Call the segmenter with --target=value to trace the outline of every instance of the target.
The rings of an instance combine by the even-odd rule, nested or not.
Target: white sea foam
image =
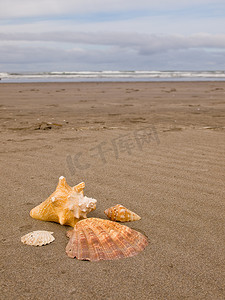
[[[182,80],[186,81],[191,80],[197,81],[198,80],[225,80],[225,71],[149,71],[109,71],[86,71],[62,72],[54,71],[56,72],[30,73],[0,73],[0,77],[2,82],[32,82],[65,81],[155,81],[159,80],[163,81],[174,80]]]

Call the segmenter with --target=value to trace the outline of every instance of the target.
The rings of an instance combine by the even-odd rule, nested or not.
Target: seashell
[[[124,222],[140,220],[142,218],[135,213],[131,211],[125,207],[119,204],[118,204],[113,207],[111,207],[105,210],[104,212],[108,218],[112,220],[113,221],[117,221]]]
[[[21,242],[28,245],[37,246],[42,246],[50,243],[54,241],[56,239],[52,236],[53,232],[45,231],[34,231],[27,234],[22,237],[21,238]]]
[[[148,245],[147,237],[140,233],[126,226],[112,221],[99,219],[100,218],[88,218],[77,223],[73,230],[68,231],[67,235],[70,239],[67,245],[66,250],[67,255],[72,258],[76,258],[79,260],[97,261],[102,260],[113,260],[132,256],[136,255],[144,249]]]
[[[73,187],[71,187],[66,183],[66,179],[61,175],[57,187],[54,193],[51,194],[50,197],[30,211],[30,216],[33,218],[45,221],[59,222],[62,225],[68,225],[73,227],[79,219],[86,218],[88,213],[96,208],[96,200],[92,198],[89,198],[83,195],[83,190],[85,186],[84,182],[81,183]]]

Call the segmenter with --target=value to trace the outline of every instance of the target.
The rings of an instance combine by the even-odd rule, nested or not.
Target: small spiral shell
[[[117,221],[124,222],[140,220],[142,218],[135,213],[131,211],[125,207],[119,204],[116,205],[105,210],[104,212],[109,219],[113,221]]]

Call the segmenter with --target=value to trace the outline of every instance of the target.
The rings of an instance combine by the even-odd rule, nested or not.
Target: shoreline
[[[200,82],[204,83],[217,82],[225,82],[225,79],[218,79],[218,78],[214,80],[202,79],[194,80],[190,79],[186,79],[166,80],[155,79],[153,80],[141,80],[143,79],[137,80],[132,80],[134,79],[128,80],[91,80],[93,79],[87,80],[73,80],[73,79],[66,81],[67,80],[45,81],[18,81],[5,82],[1,80],[0,84],[29,84],[38,83],[36,84],[45,83],[51,83],[56,84],[60,83],[64,84],[69,83],[118,83],[116,84],[125,83],[161,83],[165,82],[172,83],[180,83],[178,82],[185,83],[193,83]]]

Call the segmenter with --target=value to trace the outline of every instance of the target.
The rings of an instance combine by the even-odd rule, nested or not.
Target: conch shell
[[[66,248],[66,252],[69,257],[74,258],[76,257],[79,260],[99,261],[100,260],[113,260],[132,256],[136,255],[144,249],[148,245],[147,237],[140,233],[126,226],[112,221],[95,218],[88,218],[77,223],[73,230],[68,231],[67,235],[70,239]]]
[[[66,183],[66,179],[61,175],[57,187],[54,193],[42,203],[31,210],[30,215],[33,218],[45,221],[59,222],[62,225],[68,225],[73,227],[79,219],[86,218],[89,212],[95,210],[97,201],[93,198],[89,198],[83,195],[83,190],[85,186],[84,182],[81,183],[73,187],[71,187]]]
[[[22,237],[21,238],[21,242],[28,245],[37,246],[41,246],[46,245],[54,241],[56,239],[52,236],[53,232],[45,231],[34,231],[27,234]]]
[[[113,207],[111,207],[105,210],[104,212],[108,218],[112,220],[113,221],[117,221],[124,222],[140,220],[142,218],[135,213],[131,211],[125,207],[119,204],[118,204]]]

